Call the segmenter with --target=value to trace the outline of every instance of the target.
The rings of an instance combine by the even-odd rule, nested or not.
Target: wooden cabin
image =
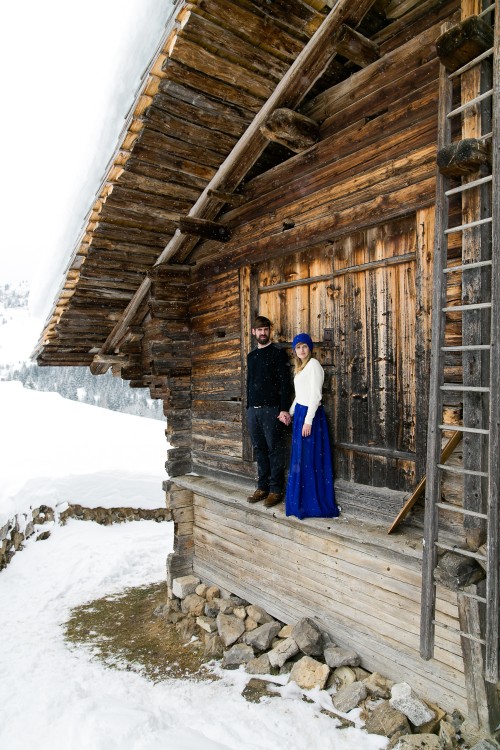
[[[175,524],[175,548],[168,561],[169,579],[192,572],[263,607],[286,623],[313,616],[337,643],[357,649],[366,668],[410,683],[419,693],[448,709],[459,708],[474,726],[493,731],[498,722],[498,432],[500,421],[498,397],[498,210],[498,38],[495,3],[474,0],[177,0],[168,29],[152,60],[69,263],[67,273],[35,353],[39,365],[88,365],[96,376],[108,370],[163,401],[171,450],[166,453],[167,499]],[[257,474],[245,423],[245,357],[252,347],[251,322],[257,311],[273,320],[274,341],[287,348],[298,331],[309,331],[326,374],[324,400],[331,431],[341,518],[302,520],[245,501]],[[387,531],[423,478],[428,488],[392,534]],[[451,456],[440,455],[453,436]]]

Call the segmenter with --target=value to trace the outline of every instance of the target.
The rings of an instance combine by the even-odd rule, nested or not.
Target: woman
[[[287,516],[293,515],[301,519],[308,517],[338,517],[339,511],[335,499],[331,453],[326,417],[321,403],[324,372],[319,362],[312,357],[313,343],[309,335],[301,332],[294,338],[292,346],[296,359],[294,384],[295,388],[295,398],[289,412],[293,417],[292,451],[285,503]]]

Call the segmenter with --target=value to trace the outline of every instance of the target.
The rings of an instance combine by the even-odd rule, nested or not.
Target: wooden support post
[[[268,140],[279,143],[298,153],[314,145],[319,139],[319,125],[312,119],[287,108],[277,108],[260,128],[261,132]]]
[[[247,399],[246,395],[247,377],[247,354],[250,352],[252,344],[252,336],[251,332],[253,312],[252,311],[251,298],[252,278],[250,266],[245,266],[240,269],[240,293],[241,347],[242,396],[242,445],[243,459],[246,461],[253,461],[253,451],[247,424],[246,406]]]
[[[179,228],[182,233],[194,235],[204,239],[213,240],[221,242],[228,242],[231,238],[231,231],[228,227],[216,222],[203,219],[186,216],[179,219]]]
[[[173,579],[177,577],[191,574],[193,570],[194,542],[193,535],[194,513],[193,492],[179,487],[169,480],[162,484],[166,492],[166,508],[171,512],[174,523],[174,552],[167,557],[167,584],[170,593]]]
[[[380,55],[378,45],[363,36],[345,24],[339,30],[337,37],[338,53],[362,68],[367,66],[379,59]]]
[[[481,730],[485,734],[493,734],[497,727],[500,720],[500,710],[498,694],[496,685],[484,681],[485,668],[484,645],[479,642],[484,632],[484,623],[481,616],[481,607],[485,607],[474,596],[480,595],[484,597],[485,586],[483,581],[478,584],[469,585],[463,591],[459,592],[457,598],[460,628],[464,635],[461,639],[464,664],[464,672],[467,691],[468,713],[467,723],[473,727]],[[474,597],[466,596],[471,593]]]

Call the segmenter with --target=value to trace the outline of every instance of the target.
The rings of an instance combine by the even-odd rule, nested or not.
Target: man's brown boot
[[[269,508],[279,503],[283,500],[283,494],[281,493],[276,493],[270,492],[272,493],[269,493],[264,501],[264,506]]]
[[[252,495],[247,498],[248,503],[256,503],[268,497],[269,493],[268,491],[260,489],[256,489]]]

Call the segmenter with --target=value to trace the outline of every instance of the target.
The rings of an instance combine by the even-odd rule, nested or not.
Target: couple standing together
[[[308,517],[335,517],[340,514],[335,499],[331,455],[326,418],[321,402],[324,370],[312,355],[313,343],[308,333],[301,333],[294,338],[292,346],[295,357],[295,398],[291,406],[291,388],[288,355],[271,342],[271,323],[266,317],[258,316],[251,331],[257,340],[257,348],[250,352],[247,359],[247,404],[248,426],[257,461],[258,475],[258,487],[248,500],[251,504],[263,500],[265,507],[271,507],[283,500],[285,457],[285,438],[283,425],[289,425],[293,421],[292,448],[285,503],[286,515],[293,515],[300,519]]]

